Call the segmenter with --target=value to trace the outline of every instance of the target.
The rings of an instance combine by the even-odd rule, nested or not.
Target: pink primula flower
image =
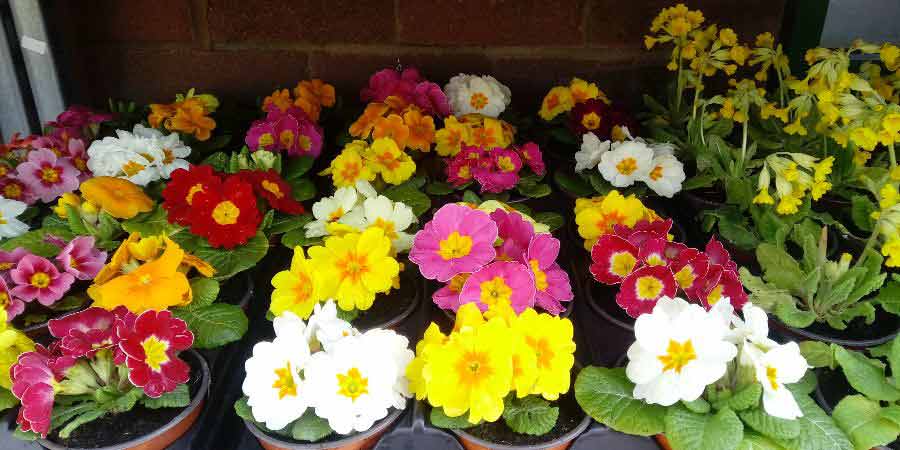
[[[519,182],[519,177],[518,173],[522,166],[522,161],[518,153],[512,150],[500,148],[495,148],[490,151],[489,155],[486,159],[482,159],[474,170],[473,174],[475,179],[481,186],[481,192],[499,193],[512,188]]]
[[[93,307],[49,321],[48,326],[51,335],[59,339],[59,349],[64,356],[79,357],[83,356],[92,357],[101,349],[112,349],[115,363],[124,363],[125,356],[118,347],[119,339],[116,329],[127,322],[126,317],[132,314],[122,305],[111,311],[101,308]]]
[[[446,282],[459,273],[472,273],[492,261],[497,256],[493,244],[498,235],[497,226],[487,213],[457,204],[447,204],[440,208],[434,215],[433,219],[425,225],[416,235],[408,258],[418,266],[420,271],[425,278]]]
[[[497,209],[491,213],[490,217],[497,224],[498,230],[498,237],[503,241],[498,250],[498,259],[507,260],[519,261],[527,249],[535,233],[533,225],[525,220],[518,212],[508,212],[502,209]]]
[[[32,431],[46,437],[50,430],[52,412],[55,395],[54,386],[57,380],[57,376],[51,367],[52,359],[48,351],[39,344],[35,351],[23,353],[19,357],[17,363],[10,368],[10,376],[12,380],[11,393],[20,400],[22,405],[17,418],[17,423],[23,431]]]
[[[72,139],[68,141],[67,152],[67,157],[72,165],[80,172],[78,178],[81,183],[92,177],[92,174],[87,165],[89,158],[88,154],[86,153],[85,144],[82,139]]]
[[[321,152],[322,144],[322,131],[301,109],[292,107],[285,111],[274,108],[269,112],[264,120],[255,121],[252,125],[245,138],[245,142],[252,151],[263,150],[286,153],[290,156],[307,156],[318,157]]]
[[[99,250],[95,248],[95,238],[92,236],[79,236],[74,239],[64,246],[55,259],[65,271],[80,280],[92,280],[104,265],[106,260],[107,252]]]
[[[64,157],[57,157],[53,151],[47,149],[33,150],[28,155],[28,159],[17,166],[17,178],[30,187],[37,197],[45,203],[51,202],[64,193],[71,192],[77,189],[79,185],[78,177],[81,172],[74,167],[69,159]]]
[[[43,305],[49,306],[61,299],[71,286],[74,281],[74,276],[68,273],[60,273],[56,267],[48,260],[39,256],[30,254],[23,257],[18,263],[15,269],[10,272],[11,279],[17,285],[11,289],[12,294],[24,301],[28,302],[36,300]]]
[[[532,142],[529,142],[515,149],[519,152],[522,159],[532,172],[540,176],[544,175],[547,170],[542,158],[542,154],[538,145]]]
[[[0,179],[0,193],[4,198],[21,201],[29,205],[34,204],[37,199],[35,192],[31,187],[17,178],[14,174],[10,173]]]
[[[0,305],[6,310],[7,316],[7,321],[12,321],[13,319],[24,311],[24,302],[23,302],[12,294],[5,279],[0,276]]]
[[[460,307],[459,299],[460,293],[465,282],[471,274],[467,273],[462,273],[455,276],[443,287],[434,292],[432,299],[437,306],[443,309],[456,311]]]
[[[566,309],[561,303],[571,301],[574,297],[568,275],[556,262],[560,248],[560,241],[547,232],[535,235],[532,239],[522,259],[531,270],[536,292],[535,297],[535,304],[551,314],[558,315]]]
[[[486,266],[471,275],[464,284],[459,298],[460,305],[475,302],[483,312],[495,305],[510,305],[517,314],[522,312],[526,309],[535,306],[535,283],[528,266],[518,262],[497,261]]]

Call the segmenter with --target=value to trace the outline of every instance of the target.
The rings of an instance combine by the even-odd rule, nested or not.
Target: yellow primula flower
[[[812,185],[810,191],[811,196],[813,200],[818,200],[826,193],[832,188],[832,183],[825,181],[815,181]]]
[[[360,233],[350,233],[342,237],[334,236],[327,237],[323,246],[314,246],[309,249],[309,255],[313,265],[322,272],[320,276],[331,277],[336,283],[334,298],[341,309],[349,311],[355,309],[368,310],[373,304],[376,294],[388,292],[392,287],[394,278],[398,276],[400,267],[397,261],[391,257],[391,241],[384,234],[383,229],[376,227],[371,227]]]
[[[415,396],[417,400],[425,400],[428,390],[428,380],[424,375],[424,369],[428,362],[431,355],[435,349],[440,349],[447,340],[447,336],[443,334],[437,324],[432,322],[425,331],[423,339],[416,344],[416,356],[407,366],[406,371],[406,375],[409,382],[409,389]]]
[[[897,71],[900,67],[900,48],[892,44],[885,43],[880,50],[880,58],[889,71]]]
[[[774,48],[774,37],[771,32],[765,32],[756,36],[755,43],[756,47]]]
[[[567,87],[563,86],[557,86],[552,88],[544,98],[542,104],[539,114],[542,119],[549,121],[555,118],[556,116],[573,108],[575,103],[571,90]]]
[[[375,174],[379,174],[385,182],[395,185],[401,184],[412,176],[416,169],[416,164],[398,145],[392,138],[377,138],[364,154],[366,164]]]
[[[97,176],[84,181],[79,188],[85,201],[98,206],[112,216],[119,219],[131,219],[139,213],[152,211],[155,202],[143,192],[142,188],[125,179],[115,177]]]
[[[576,77],[571,80],[569,87],[572,97],[575,103],[582,103],[590,99],[598,98],[608,104],[610,103],[605,94],[599,89],[595,83],[590,83]]]
[[[432,145],[435,141],[435,126],[433,118],[429,115],[422,114],[418,109],[411,108],[403,114],[403,120],[409,131],[409,135],[406,144],[409,148],[425,152],[430,151]]]
[[[890,208],[897,204],[900,199],[900,193],[898,193],[897,188],[893,184],[887,183],[880,188],[879,195],[879,204],[882,210]]]
[[[783,128],[785,132],[791,135],[799,135],[803,136],[807,135],[807,129],[803,125],[799,117],[795,121],[788,125]]]
[[[882,127],[887,131],[892,134],[897,134],[900,130],[900,113],[888,113],[882,120]]]
[[[320,173],[320,175],[331,175],[335,188],[354,186],[359,180],[373,181],[376,174],[364,163],[362,155],[368,149],[365,141],[356,140],[346,145],[340,154],[333,159],[329,167]]]
[[[891,239],[882,246],[881,251],[882,255],[886,256],[887,258],[885,265],[889,267],[900,267],[900,238],[895,237]]]
[[[286,311],[290,311],[299,317],[305,320],[311,315],[316,304],[333,296],[336,286],[336,281],[333,277],[324,276],[316,269],[311,260],[306,258],[302,247],[296,245],[289,270],[279,272],[273,276],[271,283],[274,289],[271,295],[271,303],[269,309],[275,316],[279,316]]]
[[[620,224],[631,227],[640,220],[647,218],[647,210],[638,198],[633,195],[624,198],[618,191],[614,190],[605,195],[599,206],[585,208],[575,215],[580,237],[589,241],[598,239],[600,236],[613,232],[613,225]]]
[[[753,198],[752,202],[755,204],[774,204],[774,200],[769,193],[767,189],[764,189],[759,191],[757,195]]]
[[[835,158],[832,155],[823,159],[817,164],[815,165],[814,174],[814,181],[824,181],[828,175],[832,174],[832,169]]]
[[[75,208],[79,208],[82,202],[81,197],[74,193],[68,192],[62,195],[58,200],[57,205],[53,207],[53,211],[61,218],[66,219],[68,215],[67,205],[71,206]]]
[[[444,128],[435,132],[435,137],[436,145],[435,149],[438,154],[443,157],[454,156],[460,151],[463,143],[471,140],[471,130],[469,125],[459,122],[455,116],[448,116],[444,121]]]
[[[778,205],[776,207],[776,213],[783,215],[789,215],[797,213],[799,211],[798,207],[802,204],[802,192],[800,197],[790,194],[780,197]]]
[[[853,129],[850,133],[850,139],[858,146],[868,151],[872,151],[878,143],[878,136],[871,128],[865,127],[860,127]]]
[[[13,385],[10,376],[10,367],[17,363],[19,355],[26,352],[33,351],[35,346],[34,342],[26,335],[12,326],[8,321],[7,311],[0,307],[0,387],[8,390]]]
[[[719,38],[724,46],[733,46],[737,44],[737,35],[732,28],[724,28],[719,31]]]
[[[537,377],[531,393],[540,395],[546,399],[552,401],[558,399],[560,395],[569,392],[571,372],[574,361],[575,344],[573,340],[573,327],[571,322],[567,319],[544,313],[538,314],[534,309],[528,308],[512,321],[511,327],[513,331],[523,336],[526,343],[535,354],[537,363]]]

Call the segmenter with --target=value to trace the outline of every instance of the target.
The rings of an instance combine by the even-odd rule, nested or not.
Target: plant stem
[[[785,107],[785,99],[783,78],[780,69],[776,67],[776,72],[778,79],[779,84],[779,88],[780,107],[783,108]]]
[[[693,103],[692,108],[692,119],[696,119],[697,105],[699,100],[702,84],[702,72],[698,77],[697,83],[695,87],[695,91]],[[701,131],[702,133],[702,128]]]
[[[874,224],[874,228],[872,233],[868,239],[859,257],[853,266],[854,268],[860,266],[865,260],[867,256],[869,250],[871,250],[875,243],[879,234],[879,229],[881,218]]]
[[[739,168],[739,172],[735,175],[743,176],[743,172],[745,164],[747,144],[748,138],[748,119],[743,122],[742,136],[741,159]]]
[[[677,71],[676,92],[676,112],[680,112],[680,106],[681,108],[683,90],[682,85],[682,50],[683,49],[679,48],[678,53]]]
[[[897,167],[897,162],[895,152],[894,145],[895,144],[891,143],[888,146],[889,154],[891,165],[892,169],[893,168]]]

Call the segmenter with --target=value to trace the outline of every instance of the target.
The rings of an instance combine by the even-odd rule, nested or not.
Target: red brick
[[[394,15],[394,2],[390,0],[252,0],[209,0],[208,16],[211,38],[215,42],[267,41],[290,42],[310,42],[317,43],[330,42],[353,43],[384,42],[393,38],[395,26]]]
[[[582,22],[584,0],[559,0],[552,2],[537,0],[445,0],[438,2],[415,0],[398,0],[399,41],[418,44],[524,45],[578,45],[584,42]]]
[[[596,0],[590,5],[588,20],[588,42],[593,45],[609,47],[640,47],[652,21],[662,8],[683,2],[691,9],[701,9],[706,17],[704,24],[716,23],[723,27],[732,27],[743,41],[752,41],[756,34],[767,31],[777,35],[780,29],[786,0],[649,0],[628,3],[628,7],[623,7],[623,0]]]
[[[75,38],[83,42],[190,42],[192,38],[192,20],[190,10],[190,0],[158,0],[150,1],[92,0],[75,2],[69,1],[47,2],[46,16],[69,32],[66,38]]]
[[[307,56],[304,52],[263,50],[246,50],[210,52],[186,49],[145,49],[95,48],[81,50],[81,70],[69,74],[75,96],[72,100],[92,104],[104,104],[108,97],[132,99],[139,102],[162,101],[171,101],[176,93],[195,88],[202,92],[210,92],[224,98],[250,102],[269,93],[277,86],[289,87],[308,77]]]

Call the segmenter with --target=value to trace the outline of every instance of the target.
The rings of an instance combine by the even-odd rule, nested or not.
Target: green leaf
[[[786,291],[766,283],[761,278],[751,274],[745,267],[740,267],[739,272],[740,278],[743,285],[746,289],[750,291],[750,296],[749,300],[754,304],[769,312],[773,311],[778,304],[784,302],[788,302],[792,303],[796,300]]]
[[[593,195],[594,191],[593,187],[582,178],[568,173],[560,169],[554,172],[553,177],[557,185],[563,190],[578,197],[587,197]]]
[[[719,177],[714,175],[707,174],[705,175],[698,175],[687,179],[682,185],[682,189],[686,191],[709,187],[713,186],[715,182],[719,180]]]
[[[323,237],[319,237],[307,238],[305,229],[301,228],[292,230],[282,235],[281,242],[285,247],[292,249],[297,246],[306,247],[321,244],[323,240]]]
[[[243,395],[240,399],[235,402],[234,407],[235,412],[237,415],[239,417],[250,422],[256,422],[255,418],[253,417],[251,408],[248,404],[248,397]]]
[[[84,221],[81,216],[78,208],[66,203],[65,208],[67,211],[66,218],[68,222],[70,230],[77,235],[93,235],[90,229],[86,226]]]
[[[835,408],[832,415],[834,422],[848,435],[857,450],[869,449],[881,445],[886,445],[894,441],[900,433],[900,427],[892,421],[882,417],[880,403],[860,395],[850,395],[842,399]]]
[[[827,414],[807,395],[798,395],[795,391],[794,396],[804,416],[793,420],[799,425],[800,431],[797,437],[789,440],[778,440],[779,444],[789,449],[804,450],[852,450],[853,446],[844,434]]]
[[[801,353],[804,357],[809,365],[815,368],[826,367],[833,369],[836,367],[835,355],[832,346],[822,342],[809,340],[811,341],[804,341],[799,343]]]
[[[180,308],[173,310],[173,314],[186,322],[189,328],[195,334],[194,347],[199,348],[215,348],[238,340],[246,333],[248,326],[248,321],[247,317],[239,306],[221,303],[215,303],[210,305],[193,309]]]
[[[441,181],[434,181],[427,184],[426,187],[426,192],[431,195],[447,195],[452,193],[456,190],[453,186],[448,183]]]
[[[775,285],[779,288],[787,290],[795,294],[802,292],[803,286],[804,274],[799,265],[786,251],[774,245],[766,243],[762,243],[757,247],[756,252],[758,262],[765,272],[764,277],[766,281]]]
[[[267,253],[269,246],[268,240],[263,233],[258,232],[255,236],[242,245],[237,246],[231,249],[219,248],[213,248],[205,242],[193,251],[194,255],[209,263],[216,269],[215,278],[220,279],[227,279],[242,271],[255,266]]]
[[[900,282],[893,280],[891,280],[882,287],[872,301],[880,304],[884,310],[896,315],[900,315]]]
[[[556,425],[559,414],[559,408],[550,406],[549,402],[538,396],[533,395],[518,399],[513,396],[507,397],[503,413],[503,417],[507,425],[514,431],[518,433],[539,436],[549,433]]]
[[[753,190],[748,179],[743,178],[733,177],[729,177],[725,179],[726,202],[730,204],[747,207],[750,205],[753,197]]]
[[[382,194],[396,202],[401,202],[412,208],[414,213],[418,217],[428,211],[431,207],[431,201],[427,195],[416,187],[412,179],[403,184],[386,189]]]
[[[768,415],[761,407],[739,412],[738,415],[745,424],[754,430],[765,436],[778,440],[788,440],[796,438],[800,434],[801,428],[800,423],[795,420],[790,420],[778,418]]]
[[[890,401],[900,400],[900,389],[888,383],[883,366],[878,360],[869,359],[861,353],[835,346],[834,350],[836,360],[841,367],[849,384],[857,391],[873,400]]]
[[[743,438],[743,425],[737,415],[729,409],[723,409],[714,414],[700,414],[692,412],[681,406],[674,406],[669,408],[665,418],[666,436],[673,449],[710,450],[727,450],[736,449]]]
[[[143,213],[121,223],[121,227],[126,231],[130,233],[138,232],[143,236],[152,236],[164,234],[169,234],[178,227],[169,223],[166,210],[159,204],[151,212]]]
[[[314,183],[307,178],[298,178],[290,180],[286,180],[291,187],[291,192],[292,196],[296,201],[300,202],[312,199],[316,196],[316,188]]]
[[[139,400],[145,395],[142,389],[135,387],[117,397],[113,402],[106,406],[111,413],[115,414],[125,412],[132,410]]]
[[[778,303],[775,308],[775,314],[780,320],[789,326],[800,328],[805,328],[809,326],[815,321],[816,317],[814,312],[798,309],[796,302],[792,300],[793,301]]]
[[[737,450],[784,450],[784,448],[769,438],[749,430],[745,430],[744,433],[743,439],[739,445]]]
[[[37,229],[25,233],[19,236],[7,240],[0,245],[0,250],[11,251],[19,247],[24,248],[36,255],[48,258],[56,256],[59,252],[59,248],[54,245],[44,241],[45,231],[41,229]]]
[[[210,305],[215,301],[218,296],[220,288],[219,282],[213,279],[207,278],[196,278],[191,280],[190,284],[192,292],[192,301],[183,308],[194,309]]]
[[[455,417],[451,417],[447,416],[443,409],[439,407],[433,407],[429,416],[429,420],[434,427],[446,429],[465,429],[477,425],[469,422],[466,414]]]
[[[113,217],[105,211],[101,211],[98,216],[99,221],[98,226],[98,235],[101,240],[110,240],[114,239],[121,234],[122,229],[120,223]]]
[[[517,191],[524,196],[532,198],[539,198],[548,196],[552,191],[549,185],[545,183],[531,184],[526,184],[520,183],[517,187]]]
[[[623,433],[647,436],[662,433],[665,429],[664,419],[667,408],[646,403],[633,397],[634,384],[626,377],[624,368],[606,368],[591,366],[583,369],[577,377],[574,388],[577,402],[585,412],[599,422]]]
[[[288,180],[298,179],[307,173],[312,167],[314,161],[313,157],[305,156],[299,157],[289,157],[287,163],[284,167],[281,174],[283,179]]]
[[[533,218],[536,222],[547,225],[550,229],[551,232],[561,228],[564,224],[565,220],[562,215],[557,213],[551,212],[544,212],[533,215]]]
[[[98,419],[106,414],[106,410],[98,407],[98,408],[89,410],[79,415],[61,429],[58,434],[62,439],[67,439],[73,431],[82,425]]]
[[[293,230],[300,229],[315,218],[310,214],[305,214],[297,216],[281,216],[276,214],[268,231],[272,234],[279,234],[288,232]]]
[[[291,429],[291,437],[296,440],[311,442],[316,442],[330,435],[333,431],[328,424],[327,420],[317,416],[313,408],[307,408],[303,415],[292,424]]]
[[[690,402],[681,400],[681,404],[690,411],[695,413],[702,414],[708,413],[711,409],[711,405],[705,400],[701,396],[695,400]]]
[[[167,408],[182,408],[188,406],[191,401],[189,390],[186,384],[182,384],[177,386],[175,390],[164,394],[157,398],[145,397],[141,399],[141,404],[145,407],[152,409]]]
[[[215,171],[220,172],[224,172],[228,169],[229,157],[223,152],[217,152],[210,155],[204,159],[201,163],[201,165],[208,165],[212,166]]]
[[[900,387],[900,336],[894,338],[891,344],[889,353],[887,355],[887,360],[892,374],[892,378],[894,386]]]
[[[19,440],[31,442],[36,440],[42,436],[34,432],[30,431],[23,431],[17,426],[12,433],[13,437]]]
[[[735,411],[742,411],[759,406],[760,399],[763,391],[762,386],[758,383],[754,383],[746,386],[730,397],[721,400],[714,405],[717,410],[726,408]]]
[[[0,411],[3,411],[13,407],[19,404],[19,401],[8,389],[0,388]]]
[[[854,225],[861,230],[869,232],[874,228],[874,221],[871,215],[874,212],[878,210],[878,208],[868,196],[860,195],[854,195],[851,199],[851,217]]]
[[[265,214],[258,227],[259,230],[264,230],[268,231],[268,230],[272,223],[274,219],[275,211],[274,209],[269,209]]]
[[[470,190],[466,190],[463,194],[463,201],[468,203],[472,203],[477,205],[481,203],[482,202],[480,198],[477,194]]]

